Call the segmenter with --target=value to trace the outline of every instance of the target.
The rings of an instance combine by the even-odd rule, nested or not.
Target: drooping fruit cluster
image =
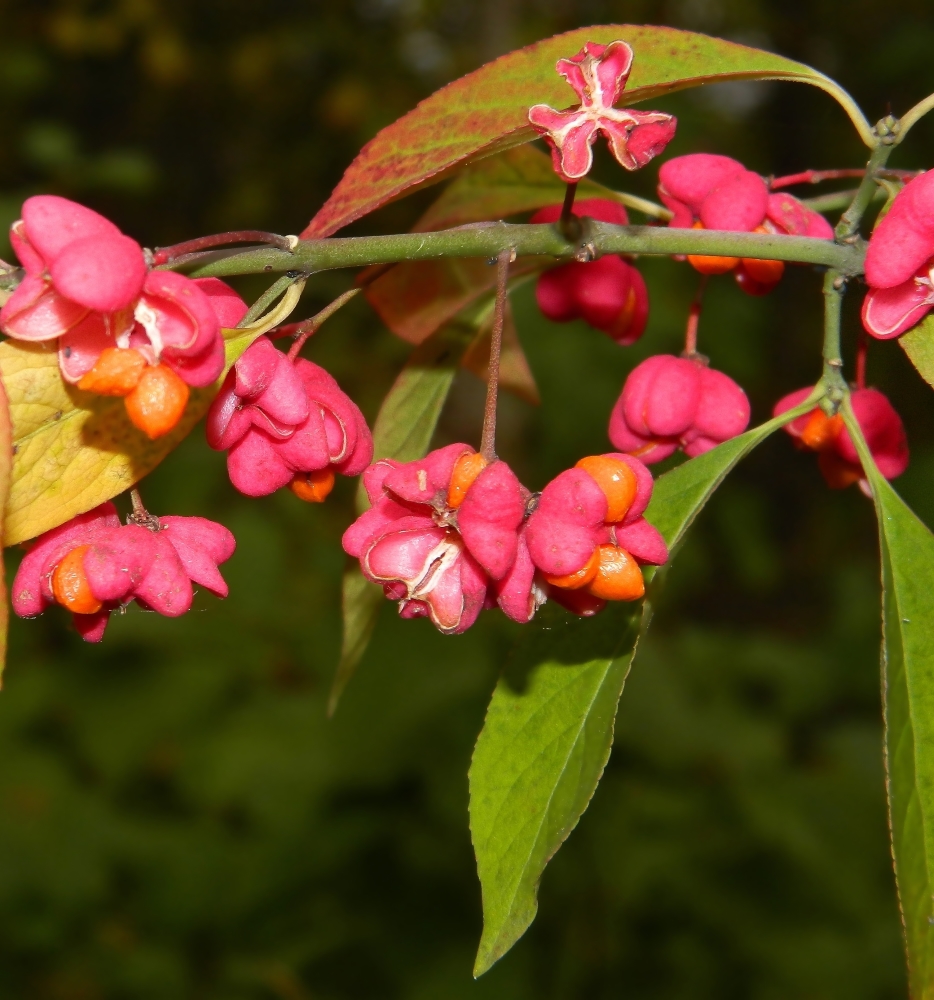
[[[855,445],[840,413],[829,417],[819,406],[788,423],[785,428],[801,449],[817,452],[819,468],[829,488],[841,489],[858,482],[864,493],[871,494]],[[905,431],[901,419],[885,395],[872,387],[853,390],[850,400],[854,414],[879,471],[888,480],[904,473],[909,463],[909,453]],[[802,404],[813,391],[808,387],[791,393],[779,400],[774,409],[774,415],[778,416]]]
[[[443,633],[459,633],[471,626],[487,602],[497,603],[497,586],[504,585],[517,560],[519,530],[523,522],[529,495],[504,461],[488,462],[467,444],[455,444],[430,452],[424,459],[404,464],[384,458],[364,471],[364,483],[371,506],[343,535],[343,549],[358,560],[368,580],[382,585],[387,597],[399,602],[400,615],[407,618],[428,616]]]
[[[543,273],[536,283],[536,298],[542,313],[552,322],[566,322],[581,318],[591,326],[602,331],[623,346],[631,345],[643,334],[649,314],[649,298],[644,279],[635,266],[616,255],[608,255],[593,261],[562,264]],[[629,224],[627,212],[621,204],[605,199],[583,199],[575,204],[573,214],[580,218],[587,216],[605,222],[621,225]],[[530,223],[537,224],[556,222],[561,214],[561,206],[555,205],[541,209],[531,217]]]
[[[640,599],[646,590],[640,564],[662,565],[668,558],[667,546],[660,534],[643,516],[653,489],[652,473],[639,461],[628,455],[610,453],[581,459],[575,467],[560,474],[544,488],[526,527],[526,540],[533,565],[542,572],[550,596],[579,615],[593,615],[603,608],[607,601],[631,601]]]
[[[229,592],[217,566],[231,557],[235,548],[235,538],[224,526],[200,517],[131,515],[122,526],[114,504],[107,502],[39,536],[23,559],[12,586],[12,608],[20,617],[35,617],[56,602],[72,612],[76,628],[87,642],[101,641],[111,613],[135,600],[142,607],[172,618],[190,610],[195,583],[224,598]]]
[[[149,270],[142,248],[103,216],[68,199],[46,195],[26,199],[21,218],[11,227],[11,241],[27,275],[0,311],[0,330],[14,339],[36,342],[58,341],[59,362],[64,380],[90,392],[123,397],[130,420],[152,439],[173,429],[183,414],[191,387],[208,386],[218,378],[225,364],[221,328],[236,326],[248,308],[229,286],[215,278],[192,280],[174,272]]]
[[[662,165],[659,172],[658,196],[674,214],[669,223],[670,227],[785,234],[833,239],[833,230],[824,218],[786,192],[770,193],[764,179],[732,158],[715,154],[697,153],[673,158]],[[733,272],[737,282],[744,291],[752,295],[766,294],[774,288],[784,272],[783,261],[699,255],[688,255],[687,259],[695,269],[707,275]]]
[[[539,497],[532,496],[502,460],[488,461],[466,444],[456,444],[431,452],[425,459],[403,464],[387,460],[376,462],[363,475],[371,507],[344,533],[344,550],[359,560],[366,578],[381,585],[389,599],[398,601],[402,617],[428,616],[443,633],[459,633],[472,625],[483,608],[497,606],[515,621],[528,622],[550,593],[577,614],[594,614],[609,600],[638,600],[645,591],[639,563],[661,564],[668,558],[664,540],[642,516],[652,493],[652,474],[637,460],[623,454],[588,457],[547,485]]]
[[[265,496],[287,485],[302,499],[321,503],[333,488],[336,472],[349,476],[359,475],[373,458],[372,435],[359,409],[324,369],[303,358],[291,359],[276,348],[267,337],[260,337],[247,349],[230,370],[208,413],[206,431],[209,445],[216,450],[228,451],[227,466],[233,486],[248,496]]]
[[[690,458],[699,455],[745,431],[750,418],[750,407],[745,392],[729,376],[708,367],[705,360],[697,356],[691,358],[657,355],[644,360],[628,376],[620,396],[612,411],[609,424],[609,437],[615,447],[648,463],[662,461],[681,448]]]

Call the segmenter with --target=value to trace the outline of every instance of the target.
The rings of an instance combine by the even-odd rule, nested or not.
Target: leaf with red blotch
[[[518,337],[509,302],[507,298],[502,337],[500,361],[499,384],[501,388],[511,392],[531,405],[540,405],[541,399],[537,385]],[[465,352],[461,365],[486,383],[488,378],[491,341],[494,314],[491,299],[489,315],[478,335]]]
[[[405,262],[388,267],[380,264],[360,275],[367,299],[391,331],[409,343],[419,344],[472,302],[495,286],[496,270],[481,258],[445,259]],[[466,167],[446,188],[415,224],[412,231],[425,232],[528,212],[563,201],[565,186],[552,171],[550,158],[532,147],[520,147]],[[593,181],[583,181],[577,190],[580,197],[599,197],[618,201],[619,195]],[[510,272],[513,279],[533,272],[542,266],[542,260],[530,258],[514,262]]]
[[[556,60],[574,55],[587,41],[605,44],[620,38],[631,44],[636,56],[623,101],[628,107],[684,88],[734,80],[785,80],[811,83],[835,96],[855,120],[860,114],[850,99],[832,80],[803,64],[761,50],[696,33],[665,27],[629,25],[605,25],[576,29],[504,55],[438,90],[380,133],[362,149],[324,205],[301,234],[304,239],[327,237],[351,222],[416,189],[441,180],[460,166],[537,138],[527,118],[529,107],[542,102],[561,109],[577,106],[573,92],[555,70]]]
[[[446,259],[406,262],[395,265],[367,286],[365,294],[370,304],[393,333],[412,344],[420,344],[472,302],[495,287],[497,269],[481,258]],[[541,269],[544,261],[540,258],[520,258],[511,265],[509,277],[513,280]]]

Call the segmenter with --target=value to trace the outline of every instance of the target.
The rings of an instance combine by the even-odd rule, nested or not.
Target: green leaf
[[[914,366],[925,380],[934,388],[934,314],[929,314],[920,324],[900,337],[898,342]]]
[[[352,678],[369,644],[385,598],[382,589],[364,578],[357,562],[353,562],[345,571],[342,580],[342,609],[343,631],[341,654],[337,669],[330,688],[327,712],[329,719],[335,713],[344,690]]]
[[[575,619],[547,605],[519,643],[494,692],[470,767],[470,806],[471,828],[483,898],[484,927],[473,974],[479,976],[506,953],[531,924],[537,910],[537,889],[544,868],[579,821],[596,788],[611,749],[617,704],[640,637],[651,620],[651,600],[661,584],[657,578],[644,605],[612,604],[594,619]],[[646,516],[662,533],[673,555],[692,522],[733,466],[771,433],[815,405],[813,400],[665,473],[657,481]]]
[[[537,884],[547,863],[568,836],[587,807],[609,757],[617,704],[631,663],[643,616],[651,614],[648,605],[613,604],[595,619],[572,619],[549,604],[528,627],[531,634],[520,643],[495,691],[473,755],[469,774],[471,831],[483,896],[484,926],[473,975],[480,976],[507,952],[532,922],[537,911]]]
[[[445,258],[443,259],[396,264],[367,285],[365,292],[367,300],[390,330],[402,339],[418,345],[467,307],[494,289],[496,281],[496,269],[482,258]],[[540,270],[545,262],[540,258],[525,257],[515,261],[510,268],[510,288],[514,288],[518,282]]]
[[[906,938],[911,997],[924,998],[934,997],[934,536],[901,499],[875,466],[847,399],[843,412],[870,484],[878,518],[883,592],[882,609],[882,683],[885,725],[885,757],[895,875]]]
[[[0,343],[0,373],[9,403],[13,445],[12,480],[4,516],[4,546],[30,539],[127,490],[147,474],[186,437],[207,410],[220,384],[192,391],[183,419],[169,434],[152,441],[128,420],[123,399],[84,392],[62,380],[55,347],[8,340]],[[226,330],[226,371],[259,333],[255,330]]]
[[[808,82],[832,94],[846,109],[867,145],[874,145],[869,124],[838,84],[808,66],[770,53],[701,34],[664,27],[631,25],[605,25],[577,29],[510,53],[440,89],[371,140],[348,168],[336,189],[302,234],[305,239],[325,237],[379,207],[418,188],[439,181],[458,167],[536,138],[527,120],[528,107],[543,102],[562,109],[576,105],[576,95],[554,69],[558,59],[574,55],[587,41],[605,43],[622,38],[634,48],[635,58],[632,73],[622,101],[628,107],[678,90],[720,81],[770,79]]]
[[[474,307],[445,326],[414,350],[386,397],[374,425],[374,459],[391,458],[401,461],[412,461],[425,455],[464,352],[478,335],[492,309],[492,301]],[[367,581],[355,562],[344,573],[342,599],[343,633],[341,656],[329,694],[328,715],[333,715],[344,690],[354,674],[369,642],[384,600],[381,588]],[[358,511],[365,510],[369,503],[361,480],[357,496]]]
[[[800,415],[814,408],[816,402],[815,398],[718,446],[706,453],[683,463],[658,478],[645,516],[662,534],[672,554],[676,552],[688,529],[714,492],[737,463],[771,434]]]

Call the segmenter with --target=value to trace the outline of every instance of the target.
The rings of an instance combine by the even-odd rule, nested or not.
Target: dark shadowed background
[[[813,460],[778,435],[747,460],[714,498],[676,562],[660,610],[624,693],[613,756],[591,807],[544,877],[538,921],[513,952],[476,984],[469,973],[480,930],[480,901],[467,828],[467,765],[496,674],[516,631],[492,612],[464,637],[442,638],[424,622],[399,622],[387,602],[372,646],[332,722],[324,711],[339,648],[340,533],[352,518],[352,483],[319,508],[282,494],[257,502],[237,496],[199,429],[142,487],[156,513],[207,514],[234,530],[239,548],[225,570],[232,594],[224,603],[202,594],[188,617],[170,621],[135,610],[113,621],[104,645],[86,647],[58,613],[14,625],[0,712],[0,996],[47,1000],[556,998],[637,998],[647,1000],[904,997],[905,981],[884,807],[878,672],[878,571],[871,506],[858,491],[828,492]],[[850,89],[872,119],[903,110],[934,88],[934,17],[928,0],[619,0],[348,0],[344,4],[302,0],[0,0],[0,223],[4,232],[25,196],[50,190],[91,204],[149,247],[231,227],[301,231],[364,141],[439,85],[513,47],[586,23],[652,22],[716,33],[812,63]],[[637,347],[624,350],[583,325],[551,326],[538,317],[530,287],[516,295],[516,320],[545,402],[540,410],[504,399],[500,450],[533,489],[581,456],[606,449],[605,418],[628,370],[646,354],[677,350],[695,278],[682,263],[645,262],[652,298],[650,329]],[[789,83],[716,86],[656,102],[682,121],[670,155],[702,150],[733,155],[765,174],[860,164],[865,155],[843,114],[825,94]],[[759,421],[779,396],[816,379],[820,332],[819,275],[795,267],[767,299],[745,298],[728,278],[714,280],[701,327],[701,349],[748,390]],[[307,352],[330,369],[371,417],[408,351],[357,301],[324,328]],[[929,524],[934,520],[932,396],[895,344],[872,344],[869,379],[893,397],[908,426],[913,465],[897,486]],[[477,440],[482,389],[470,375],[459,376],[438,440]],[[355,224],[352,233],[406,229],[433,195],[429,190]],[[892,165],[925,168],[934,160],[934,120],[921,123]],[[298,316],[309,314],[349,284],[348,275],[312,278]],[[601,156],[598,179],[651,195],[656,169],[629,178]],[[846,344],[854,338],[859,291],[848,304]]]

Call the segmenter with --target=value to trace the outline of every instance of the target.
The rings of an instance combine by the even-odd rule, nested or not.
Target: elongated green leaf
[[[934,387],[934,314],[930,314],[922,323],[899,338],[899,343],[912,363],[927,383]]]
[[[4,520],[4,545],[11,545],[34,537],[123,492],[151,471],[183,440],[205,413],[220,384],[192,391],[183,419],[169,434],[152,441],[128,420],[123,399],[84,392],[62,381],[55,347],[6,340],[0,344],[0,371],[8,399],[13,441],[12,479]],[[226,370],[258,335],[257,331],[226,331]]]
[[[666,540],[670,552],[674,553],[680,545],[688,529],[716,489],[735,465],[773,432],[814,407],[815,400],[809,401],[724,443],[704,454],[685,462],[658,478],[645,516],[661,533]]]
[[[571,619],[549,606],[527,629],[494,692],[470,767],[470,806],[471,830],[483,895],[484,928],[473,972],[478,977],[507,952],[531,924],[537,909],[537,887],[545,867],[578,822],[596,788],[610,753],[618,701],[640,636],[651,620],[651,597],[641,606],[612,604],[595,619]],[[674,554],[691,523],[735,464],[776,429],[813,406],[813,400],[671,470],[658,479],[646,516],[660,530]]]
[[[462,165],[536,138],[527,120],[528,107],[541,102],[563,109],[577,104],[575,94],[555,71],[556,60],[574,55],[588,40],[604,44],[620,38],[632,45],[635,55],[632,74],[621,102],[629,106],[689,87],[730,80],[778,79],[810,83],[830,93],[846,108],[867,144],[874,144],[868,124],[850,98],[833,81],[805,65],[770,53],[692,32],[663,27],[618,24],[577,29],[509,53],[440,89],[369,142],[349,167],[335,190],[301,235],[308,239],[326,236],[392,200],[425,185],[437,182]]]
[[[498,683],[473,755],[469,774],[471,830],[483,895],[484,927],[473,974],[480,976],[507,952],[531,923],[537,911],[537,885],[545,866],[573,829],[589,803],[609,756],[617,707],[644,617],[651,615],[647,605],[613,604],[595,619],[571,619],[550,605],[543,609],[516,650],[504,676]]]
[[[476,306],[445,326],[414,350],[386,397],[374,425],[374,457],[410,461],[424,456],[427,452],[439,418],[464,353],[478,335],[492,309],[492,302],[486,302]],[[381,588],[367,581],[355,562],[344,572],[342,597],[343,635],[341,655],[329,696],[328,714],[333,716],[342,693],[353,676],[367,647],[384,600]],[[359,510],[367,509],[368,503],[362,481],[358,489],[357,504]]]
[[[851,435],[856,442],[872,491],[878,517],[883,594],[882,609],[882,659],[885,730],[885,755],[892,841],[897,885],[906,938],[911,996],[923,1000],[934,997],[934,535],[905,504],[876,468],[847,403],[843,412]]]

